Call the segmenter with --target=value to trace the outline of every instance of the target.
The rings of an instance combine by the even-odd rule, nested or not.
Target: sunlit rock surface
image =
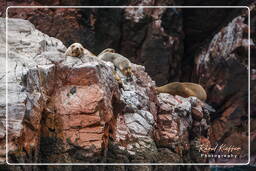
[[[65,49],[62,43],[55,47],[48,41],[46,50],[40,50],[36,54],[37,44],[29,45],[30,40],[22,44],[19,39],[16,43],[17,47],[27,48],[29,57],[25,59],[26,55],[20,48],[11,47],[15,50],[9,53],[19,56],[15,61],[26,61],[25,68],[22,64],[17,65],[18,70],[15,75],[12,85],[9,101],[19,102],[13,109],[9,108],[12,118],[9,122],[10,143],[10,149],[19,149],[21,153],[12,152],[11,162],[59,161],[67,162],[71,159],[75,162],[90,162],[94,161],[119,162],[182,162],[204,162],[199,160],[196,147],[197,143],[208,144],[216,142],[233,143],[242,147],[243,159],[238,162],[247,162],[247,138],[248,122],[245,90],[247,85],[245,81],[247,58],[247,47],[251,46],[251,86],[252,90],[251,109],[251,164],[255,164],[255,97],[255,44],[255,5],[251,5],[251,40],[247,41],[247,17],[236,10],[196,9],[176,10],[129,10],[120,15],[121,11],[113,12],[107,10],[103,12],[87,10],[85,12],[78,9],[60,9],[56,10],[44,9],[9,11],[10,16],[28,19],[40,30],[63,41],[64,45],[69,45],[75,40],[84,44],[96,54],[106,47],[113,47],[136,63],[144,65],[151,78],[160,84],[182,78],[202,84],[210,95],[206,102],[213,105],[217,111],[210,113],[211,119],[207,124],[209,113],[204,106],[198,105],[190,100],[165,94],[155,95],[153,90],[141,97],[147,90],[140,89],[136,91],[140,86],[149,88],[147,77],[141,66],[133,66],[135,79],[124,81],[123,85],[119,85],[112,79],[106,79],[110,85],[117,84],[116,97],[112,105],[119,107],[111,110],[115,117],[108,122],[109,128],[100,124],[101,116],[95,112],[95,106],[102,97],[103,88],[98,86],[86,86],[82,87],[70,85],[61,81],[63,77],[56,79],[60,88],[51,84],[55,82],[50,79],[51,85],[42,84],[44,77],[31,75],[47,71],[53,75],[46,78],[55,78],[52,69],[61,68],[65,66],[73,70],[73,66],[87,64],[88,68],[92,63],[97,63],[93,57],[81,62],[74,58],[69,57],[63,61],[63,53]],[[193,170],[198,166],[175,166],[90,166],[81,166],[82,169],[101,170],[175,170],[182,169]],[[40,80],[38,85],[48,87],[40,93],[51,95],[42,98],[36,94],[28,93],[33,103],[39,98],[39,103],[34,105],[45,106],[38,111],[27,101],[25,106],[21,101],[28,98],[26,90],[37,90],[33,84],[32,77]],[[5,161],[5,98],[0,98],[1,121],[0,126],[1,162]],[[5,97],[5,34],[0,34],[1,79],[0,93],[1,97]],[[28,133],[32,123],[24,113],[26,109],[40,117],[40,131],[35,130]],[[59,5],[60,1],[48,2],[33,1],[29,2],[22,1],[8,1],[8,5],[54,5]],[[20,137],[25,129],[28,135],[40,136],[38,138],[31,138],[31,144],[36,147],[30,148]],[[44,166],[41,170],[51,169],[70,170],[79,170],[80,166]],[[153,0],[128,2],[134,5],[154,5]],[[9,169],[37,170],[38,166],[22,166]],[[79,1],[72,1],[73,5],[96,5],[96,1],[91,3]],[[77,90],[83,94],[90,92],[88,96],[95,99],[92,103],[78,94]],[[107,143],[102,140],[102,128],[109,131],[103,135],[109,135]],[[172,5],[171,0],[155,1],[159,5]],[[77,107],[75,101],[85,101],[90,107],[81,106]],[[109,64],[103,63],[94,76],[105,70],[102,66],[109,68]],[[231,0],[222,4],[237,5],[241,2]],[[24,155],[30,149],[36,150],[38,154]],[[194,67],[194,60],[185,61],[196,58],[193,74],[186,66]],[[73,75],[71,79],[80,79],[79,75],[84,73],[82,68],[78,73],[78,78]],[[30,27],[30,23],[23,21],[22,28]],[[72,102],[71,105],[62,106],[60,102]],[[116,5],[123,5],[126,1],[115,1]],[[157,53],[168,52],[163,55],[160,61]],[[82,111],[91,111],[93,115],[79,113]],[[102,35],[98,33],[103,33],[111,27],[112,31]],[[1,23],[1,33],[4,33],[4,25]],[[191,5],[200,5],[193,2],[185,1]],[[183,40],[185,44],[185,54],[182,54],[183,50]],[[154,53],[149,50],[153,47],[157,48]],[[29,54],[35,54],[35,58],[33,61]],[[80,150],[65,151],[76,147]],[[89,139],[94,146],[88,147]],[[24,82],[29,82],[30,87],[25,86]],[[75,111],[71,116],[66,112]],[[124,25],[119,24],[126,18]],[[19,147],[15,147],[18,143],[23,144]],[[58,131],[64,127],[62,134]],[[35,117],[33,124],[38,123]],[[30,78],[22,77],[30,74]],[[43,63],[44,67],[36,66]],[[5,14],[0,9],[0,15]],[[151,24],[149,19],[155,19]],[[40,36],[40,41],[46,39]],[[213,3],[208,1],[201,4]],[[44,49],[44,42],[40,48]],[[105,5],[111,4],[108,0]],[[153,67],[156,63],[161,65]],[[138,105],[141,100],[143,105]],[[42,146],[37,144],[42,141]],[[134,89],[135,84],[139,85]],[[81,81],[86,85],[86,81]]]
[[[48,53],[56,53],[56,56],[62,52],[65,51],[65,47],[62,42],[54,38],[48,36],[35,29],[35,27],[28,21],[20,19],[12,19],[8,20],[8,59],[6,62],[5,29],[5,19],[1,18],[0,23],[1,34],[0,45],[1,53],[0,64],[1,72],[0,70],[1,86],[0,93],[2,97],[6,97],[6,90],[5,88],[7,78],[8,87],[7,93],[8,93],[7,100],[8,98],[8,123],[9,127],[8,132],[10,142],[9,147],[10,151],[16,149],[15,141],[15,137],[21,136],[21,129],[23,129],[22,122],[27,108],[33,110],[35,107],[27,105],[27,95],[24,91],[24,87],[22,85],[22,76],[30,69],[37,66],[37,64],[34,59],[38,55],[45,51],[48,51]],[[1,132],[4,132],[5,128],[5,119],[6,103],[5,98],[2,98],[0,102],[1,128]],[[5,136],[1,136],[1,152],[3,153],[5,149]],[[35,98],[41,99],[43,97],[36,93],[32,95]],[[1,161],[5,161],[5,156],[1,154]],[[8,79],[6,76],[6,63],[7,65]],[[38,140],[38,137],[34,137],[36,139]],[[34,140],[30,143],[33,144]]]
[[[191,144],[198,142],[202,139],[208,139],[208,130],[209,112],[204,106],[205,105],[194,97],[184,98],[167,94],[155,94],[155,83],[144,70],[143,66],[132,64],[132,77],[127,77],[118,71],[122,81],[118,84],[113,75],[113,65],[100,60],[96,57],[86,56],[79,58],[64,56],[65,47],[59,40],[50,37],[36,30],[29,21],[18,19],[10,19],[9,25],[12,29],[8,34],[9,41],[8,74],[8,158],[10,163],[42,163],[46,162],[53,163],[77,163],[100,162],[117,163],[188,162],[200,162],[193,156],[195,147],[191,147]],[[5,159],[4,143],[6,135],[4,131],[5,127],[5,101],[3,101],[1,111],[2,118],[1,149],[2,163]],[[4,47],[1,47],[1,61],[5,59]],[[1,29],[4,29],[4,20],[1,19]],[[4,86],[1,95],[5,95]],[[3,78],[0,83],[5,83]],[[198,133],[197,129],[203,131]],[[1,38],[1,42],[6,41]]]
[[[35,9],[8,9],[8,16],[12,18],[22,18],[28,20],[34,24],[36,28],[49,35],[57,38],[63,42],[67,47],[74,42],[79,42],[96,54],[107,48],[113,48],[123,55],[128,57],[134,63],[145,66],[145,70],[158,85],[166,84],[170,81],[178,81],[181,73],[181,63],[183,51],[183,36],[182,26],[183,22],[181,9],[152,8],[133,8],[125,9],[111,8],[107,9],[77,8],[58,8],[53,10],[47,8]],[[119,5],[123,6],[156,5],[180,5],[183,1],[171,0],[163,0],[159,1],[151,0],[139,0],[135,1],[121,0],[95,1],[83,1],[79,0],[67,1],[28,1],[24,0],[16,1],[9,0],[7,3],[8,6],[20,5],[49,6],[55,5],[59,6],[64,5],[89,6]],[[4,12],[0,12],[0,16],[4,16]]]

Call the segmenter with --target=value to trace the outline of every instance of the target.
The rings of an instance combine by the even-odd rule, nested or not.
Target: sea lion
[[[125,57],[117,53],[114,53],[114,49],[112,49],[108,48],[101,52],[98,56],[98,58],[105,61],[112,62],[116,68],[118,68],[124,75],[129,76],[131,75],[131,62]]]
[[[98,57],[104,53],[111,52],[111,53],[115,53],[115,50],[111,48],[106,48],[108,49],[104,49],[98,56]]]
[[[183,97],[187,97],[194,96],[201,100],[201,101],[205,101],[207,99],[207,95],[206,92],[202,86],[198,84],[187,82],[173,82],[171,83],[170,83],[160,87],[157,87],[156,90],[159,93],[168,93],[172,95],[178,95]]]
[[[72,44],[71,44],[67,50],[66,49],[65,56],[79,57],[82,57],[83,55],[96,56],[88,50],[83,47],[80,43],[74,43]]]

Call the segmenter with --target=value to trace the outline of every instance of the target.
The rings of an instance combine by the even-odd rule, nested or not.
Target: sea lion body
[[[207,99],[207,95],[206,92],[202,86],[198,84],[186,82],[173,82],[171,83],[170,83],[160,87],[157,87],[156,89],[158,93],[168,93],[172,95],[178,95],[183,97],[187,97],[194,96],[201,100],[201,101],[205,101]]]
[[[74,43],[72,44],[68,47],[68,48],[65,53],[65,56],[80,57],[85,56],[83,55],[96,56],[88,50],[83,47],[80,43]]]
[[[115,50],[111,48],[106,48],[108,49],[105,49],[98,55],[99,59],[101,55],[108,52],[115,53]]]
[[[103,52],[98,55],[98,58],[105,61],[112,62],[116,68],[118,68],[124,75],[129,76],[131,73],[131,62],[125,57],[117,53],[113,53],[108,51]]]

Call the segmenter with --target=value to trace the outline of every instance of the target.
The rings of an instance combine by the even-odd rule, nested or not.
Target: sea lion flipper
[[[113,69],[113,74],[116,81],[120,84],[122,84],[122,81],[120,77],[116,71],[114,70]]]

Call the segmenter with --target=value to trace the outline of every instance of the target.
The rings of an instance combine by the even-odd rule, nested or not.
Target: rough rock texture
[[[212,39],[208,47],[202,50],[195,58],[194,79],[206,88],[208,95],[207,102],[218,109],[213,117],[213,121],[211,125],[210,134],[212,144],[214,142],[237,145],[240,144],[242,148],[241,161],[248,161],[248,82],[248,46],[255,46],[252,40],[248,40],[247,14],[243,15],[235,18],[225,27],[220,30]]]
[[[174,97],[171,95],[165,93],[161,93],[158,97],[159,101],[159,109],[156,128],[155,133],[155,139],[158,147],[158,151],[162,154],[160,161],[165,162],[170,162],[174,160],[178,162],[184,162],[187,160],[198,162],[207,162],[207,160],[198,157],[198,146],[203,139],[209,142],[208,137],[208,131],[210,118],[208,110],[203,107],[198,99],[194,97],[190,97],[186,99],[178,96]]]
[[[183,10],[183,24],[184,22],[183,30],[185,35],[184,38],[184,57],[182,61],[182,69],[181,80],[188,81],[193,81],[192,74],[193,69],[195,65],[194,60],[196,54],[200,53],[203,48],[207,48],[213,37],[216,34],[236,17],[241,15],[242,11],[247,10],[244,8],[204,8],[206,9],[200,8],[189,8]],[[209,0],[205,1],[199,0],[186,0],[183,5],[194,6],[248,6],[252,4],[256,0],[243,0],[239,1],[235,0],[221,0],[223,1]]]
[[[179,80],[183,49],[182,48],[183,44],[182,19],[182,13],[181,9],[144,9],[140,8],[134,9],[72,9],[14,9],[10,8],[7,15],[14,18],[22,18],[30,21],[41,31],[59,39],[67,46],[75,42],[79,42],[96,54],[107,48],[114,48],[120,53],[128,57],[133,62],[144,66],[151,77],[158,85],[162,85],[171,81],[175,81]],[[145,1],[141,0],[132,2],[128,1],[109,1],[103,2],[91,1],[72,1],[70,5],[140,5],[170,5],[177,4],[172,1],[165,0],[159,2],[152,0]],[[28,2],[22,0],[18,2],[14,1],[8,1],[7,5],[45,5],[49,4],[54,5],[67,5],[67,2],[57,1],[52,2],[38,1],[32,1]],[[45,20],[49,24],[44,24]]]
[[[24,116],[25,106],[24,101],[26,98],[26,94],[23,92],[21,84],[22,80],[22,76],[26,73],[28,69],[36,65],[35,61],[31,60],[37,55],[44,51],[50,51],[53,49],[56,51],[63,51],[64,45],[58,40],[54,38],[51,38],[37,30],[34,27],[30,22],[19,19],[15,20],[15,22],[12,20],[9,21],[10,26],[8,39],[9,49],[10,50],[8,64],[8,106],[10,115],[9,116],[9,130],[10,140],[12,136],[20,136],[21,122]],[[1,56],[0,60],[1,70],[0,76],[1,80],[1,97],[5,97],[5,91],[6,75],[5,71],[6,67],[5,41],[5,34],[1,34],[0,45],[1,43]],[[1,118],[5,119],[5,113],[6,107],[5,103],[5,98],[1,98],[0,112]],[[5,20],[1,18],[1,33],[5,33]],[[1,119],[1,131],[6,123]],[[4,136],[1,135],[1,144],[5,144],[4,140]],[[3,152],[5,146],[1,146],[1,151]],[[44,37],[44,39],[37,39],[37,37]],[[19,37],[19,40],[16,38]]]
[[[201,162],[195,157],[197,148],[192,145],[208,138],[209,111],[203,107],[202,103],[194,97],[189,98],[175,97],[168,94],[161,94],[157,96],[154,88],[155,84],[145,71],[144,66],[132,64],[132,76],[128,78],[118,71],[122,80],[120,84],[114,79],[113,72],[114,68],[113,64],[101,61],[95,57],[85,56],[81,59],[64,55],[65,47],[59,40],[48,36],[35,29],[30,22],[20,19],[10,19],[8,25],[11,29],[8,33],[8,46],[9,50],[8,65],[8,134],[8,163],[33,163],[37,162],[64,163],[76,163],[101,162],[116,163],[187,162]],[[4,61],[5,54],[3,48],[1,48],[2,55],[0,60]],[[3,30],[4,20],[1,18],[1,29]],[[4,161],[4,151],[1,151],[2,161]],[[1,108],[2,117],[6,108]],[[2,134],[1,140],[3,142],[6,135]],[[6,91],[1,91],[2,96]],[[2,36],[1,42],[5,41]]]
[[[251,165],[256,165],[256,156],[255,158],[256,151],[255,146],[256,148],[256,143],[255,145],[256,139],[256,128],[255,124],[256,120],[256,81],[256,63],[255,59],[256,55],[256,46],[254,45],[255,46],[251,46],[251,66],[250,64],[251,70],[251,105],[250,103],[251,109],[251,133],[250,131],[251,139]],[[256,38],[255,31],[254,31],[256,27],[256,3],[254,3],[251,7],[251,37],[254,43],[256,42]]]
[[[152,78],[159,85],[176,80],[191,81],[198,82],[204,86],[211,95],[207,102],[215,107],[218,111],[211,116],[211,122],[210,135],[212,143],[217,141],[229,143],[234,140],[238,144],[243,144],[243,149],[247,149],[247,113],[246,90],[247,84],[245,77],[247,57],[246,44],[247,40],[246,15],[241,15],[241,9],[204,9],[196,9],[170,10],[164,12],[160,10],[139,10],[133,9],[115,12],[111,11],[66,9],[54,10],[26,10],[10,11],[9,16],[28,19],[40,30],[63,41],[66,46],[75,41],[81,42],[96,54],[105,48],[110,46],[115,48],[121,53],[127,56],[135,63],[146,65],[146,70]],[[196,0],[188,0],[178,3],[171,0],[151,1],[117,1],[112,0],[104,1],[82,1],[78,0],[66,1],[61,0],[47,1],[32,0],[28,1],[21,0],[4,2],[0,0],[0,15],[4,17],[4,5],[70,5],[111,5],[170,5],[174,4],[189,5],[246,5],[251,4],[251,42],[255,42],[255,30],[256,22],[254,0],[237,1],[233,0],[217,2],[213,0],[206,1]],[[175,139],[178,135],[171,128],[178,128],[176,121],[171,119],[176,118],[158,110],[155,123],[160,123],[153,133],[157,148],[161,148],[165,145],[166,141]],[[255,77],[256,69],[255,46],[250,42],[251,52],[251,87],[252,91],[251,106],[251,164],[255,164],[255,119],[256,113],[255,106]],[[155,51],[168,52],[164,57],[154,57],[154,52],[148,53],[152,46],[156,47]],[[110,166],[104,168],[109,170],[138,169],[138,167],[114,167]],[[181,168],[163,167],[142,167],[139,169],[171,169],[176,170]],[[4,138],[5,134],[1,132],[1,154],[4,154]],[[202,113],[192,113],[194,120],[200,120]],[[122,139],[123,135],[117,131],[119,136],[111,136],[116,142]],[[1,114],[5,111],[4,100],[1,97]],[[110,125],[124,122],[120,118],[115,121],[111,121]],[[4,56],[4,44],[1,43],[1,56]],[[13,127],[16,127],[16,122],[20,124],[20,120],[13,120]],[[174,38],[174,44],[168,42],[167,38]],[[127,127],[118,128],[127,134]],[[208,56],[213,65],[208,66],[209,61],[204,58]],[[1,82],[0,91],[4,92],[3,82]],[[5,79],[4,74],[1,74],[1,81]],[[202,136],[201,141],[209,143]],[[183,143],[180,151],[186,149]],[[162,102],[162,94],[157,99]],[[106,34],[105,29],[113,31]],[[224,44],[228,44],[227,48],[223,48]],[[159,143],[159,135],[163,136]],[[244,156],[243,163],[248,159]],[[171,154],[177,158],[179,159],[178,155]],[[4,125],[0,125],[2,131]],[[172,153],[167,150],[168,155]],[[158,63],[162,64],[154,67]],[[183,137],[187,137],[182,132]],[[232,85],[230,89],[226,88]],[[187,167],[188,170],[193,168]]]

